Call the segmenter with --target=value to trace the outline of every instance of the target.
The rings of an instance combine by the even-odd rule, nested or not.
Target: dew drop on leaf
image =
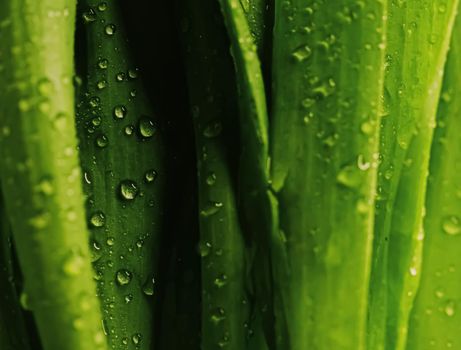
[[[122,198],[128,201],[133,200],[135,199],[138,194],[139,190],[136,183],[134,181],[130,180],[123,180],[120,184],[120,194]]]
[[[119,285],[122,286],[128,285],[131,282],[132,276],[131,272],[126,269],[121,269],[116,272],[116,280]]]
[[[452,215],[444,218],[442,222],[442,228],[444,232],[448,235],[457,235],[461,233],[461,221],[459,217],[454,215]]]

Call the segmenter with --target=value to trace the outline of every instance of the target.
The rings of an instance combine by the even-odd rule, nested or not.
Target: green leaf
[[[378,157],[378,135],[384,67],[386,1],[310,1],[294,0],[276,2],[275,14],[273,70],[273,98],[271,134],[272,186],[279,204],[280,233],[277,245],[282,247],[273,259],[273,265],[279,268],[274,277],[274,287],[280,295],[275,305],[279,349],[365,349],[368,289],[373,231],[374,202]]]
[[[164,189],[166,178],[163,135],[156,109],[147,98],[142,81],[143,74],[139,70],[131,53],[123,20],[120,5],[115,2],[104,3],[94,0],[81,1],[81,9],[78,20],[83,36],[77,50],[86,53],[86,58],[78,62],[82,75],[82,85],[79,96],[77,121],[81,162],[84,175],[84,187],[87,198],[87,210],[91,241],[92,260],[104,317],[103,321],[104,329],[112,349],[149,349],[153,346],[154,312],[154,300],[158,299],[157,280],[159,254],[162,231],[162,218],[165,207]]]
[[[1,179],[7,213],[10,221],[24,279],[25,290],[38,327],[43,348],[47,350],[61,349],[68,350],[106,349],[105,341],[100,322],[101,318],[90,261],[81,184],[82,179],[78,161],[76,133],[74,123],[73,57],[75,1],[53,0],[16,0],[0,2],[0,56],[0,87],[1,104],[0,117],[0,159]]]

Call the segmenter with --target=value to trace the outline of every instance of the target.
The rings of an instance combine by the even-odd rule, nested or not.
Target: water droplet
[[[371,135],[373,133],[374,129],[372,123],[368,122],[364,122],[363,124],[362,122],[360,129],[363,134],[367,135]]]
[[[448,300],[446,304],[444,310],[445,314],[450,317],[454,316],[455,312],[455,308],[456,306],[454,301],[452,300]]]
[[[225,316],[225,312],[223,308],[218,308],[213,312],[212,313],[210,319],[214,324],[218,324],[226,318]]]
[[[214,285],[219,288],[220,288],[224,287],[227,283],[227,275],[223,274],[214,279]]]
[[[198,252],[201,257],[205,257],[209,255],[211,250],[212,246],[209,242],[204,242],[200,241],[198,245]]]
[[[106,244],[109,246],[113,246],[115,243],[115,238],[113,237],[108,237],[106,241]]]
[[[97,241],[92,241],[90,246],[91,260],[93,263],[99,260],[102,256],[102,252],[101,247]]]
[[[130,79],[134,79],[138,78],[138,70],[137,68],[135,69],[129,69],[128,72],[128,76]]]
[[[103,135],[99,135],[96,139],[96,144],[99,148],[103,148],[107,147],[109,141],[106,135],[101,134]]]
[[[121,269],[117,271],[116,276],[116,280],[119,285],[122,286],[128,285],[131,282],[132,276],[131,272],[125,269]]]
[[[21,307],[25,310],[26,310],[30,311],[31,309],[29,301],[29,297],[27,293],[23,292],[20,295],[19,300]]]
[[[100,104],[100,98],[96,96],[89,98],[89,106],[92,108],[97,108]]]
[[[133,295],[131,294],[126,295],[124,298],[126,304],[127,302],[127,304],[131,302],[133,299]]]
[[[49,95],[53,92],[53,85],[50,80],[46,79],[48,78],[44,78],[40,80],[39,80],[37,84],[37,88],[40,94],[48,96]]]
[[[417,268],[415,267],[410,267],[409,271],[410,275],[414,277],[415,276],[417,275]]]
[[[100,80],[102,81],[98,81],[97,84],[97,89],[100,90],[101,90],[107,87],[107,81],[105,80]]]
[[[123,82],[126,78],[126,74],[124,72],[120,72],[116,74],[116,81],[121,82]]]
[[[98,5],[98,9],[100,12],[104,12],[107,8],[107,4],[106,2],[102,2]]]
[[[348,166],[343,167],[340,171],[337,176],[337,182],[342,185],[346,187],[352,188],[358,186],[360,183],[361,179],[357,172],[357,167],[352,165],[348,165]]]
[[[308,45],[302,45],[294,50],[292,54],[292,56],[296,62],[301,62],[306,60],[311,56],[312,52],[312,51]]]
[[[107,35],[110,36],[114,35],[114,34],[116,30],[116,26],[113,24],[110,24],[106,25],[104,30]]]
[[[139,333],[135,333],[132,337],[132,341],[134,345],[139,346],[142,340],[142,335]]]
[[[207,185],[211,186],[215,184],[216,182],[216,178],[217,180],[216,174],[212,172],[213,173],[209,173],[206,179],[206,181]]]
[[[107,69],[108,67],[108,63],[109,63],[107,59],[100,59],[98,62],[98,67],[101,69]]]
[[[91,226],[99,228],[99,227],[103,227],[105,225],[106,219],[104,213],[101,211],[96,211],[90,218],[90,222]]]
[[[133,125],[129,125],[125,127],[124,130],[125,135],[130,136],[133,134],[134,130],[134,126]]]
[[[85,264],[85,260],[81,255],[76,252],[72,252],[65,260],[63,266],[63,270],[66,275],[71,276],[75,276],[79,275],[81,271]]]
[[[145,138],[149,138],[153,136],[156,132],[157,128],[155,124],[150,118],[146,117],[141,117],[139,121],[139,131],[141,136]]]
[[[148,279],[144,284],[142,288],[143,293],[147,296],[152,296],[154,293],[154,286],[155,282],[154,278],[150,278],[152,279]]]
[[[219,202],[217,202],[209,201],[204,208],[200,211],[200,215],[204,217],[208,217],[213,215],[217,213],[223,206],[223,203]]]
[[[219,135],[221,132],[223,127],[220,121],[212,121],[206,126],[203,132],[203,135],[207,138],[213,138],[219,136]]]
[[[133,200],[137,196],[139,191],[137,185],[134,181],[130,180],[123,180],[120,184],[120,193],[123,199],[128,200]]]
[[[461,233],[461,222],[458,216],[452,215],[447,217],[443,218],[442,227],[443,231],[448,235],[457,235]]]
[[[96,19],[96,14],[95,12],[91,7],[88,11],[83,13],[82,17],[85,23],[87,23],[94,22]]]
[[[148,183],[152,183],[156,180],[157,176],[158,175],[156,170],[152,169],[151,169],[147,171],[146,170],[145,177],[145,181]]]
[[[125,106],[121,105],[117,105],[119,106],[114,107],[113,114],[114,112],[114,117],[117,119],[121,119],[125,118],[127,114],[127,110]]]

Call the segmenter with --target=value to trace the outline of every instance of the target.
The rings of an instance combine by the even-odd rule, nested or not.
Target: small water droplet
[[[116,81],[119,82],[123,82],[126,78],[126,74],[124,72],[120,72],[116,74]]]
[[[215,214],[223,207],[223,203],[219,202],[209,201],[202,209],[200,212],[200,215],[204,217],[208,217],[211,216]]]
[[[227,275],[223,274],[215,278],[214,283],[215,286],[219,288],[220,288],[224,287],[227,283]]]
[[[138,194],[139,190],[136,183],[134,181],[130,180],[123,180],[120,184],[120,193],[122,198],[126,200],[131,200],[135,199]]]
[[[103,227],[105,224],[106,219],[104,214],[102,211],[98,211],[93,214],[92,214],[90,218],[90,222],[91,226],[99,228],[99,227]]]
[[[341,169],[337,176],[337,182],[342,185],[346,187],[352,188],[358,186],[360,183],[361,179],[357,172],[358,168],[355,166],[351,165],[347,165]]]
[[[138,78],[138,69],[136,68],[134,69],[129,69],[128,72],[128,76],[130,79],[134,79]]]
[[[150,138],[155,134],[157,130],[157,126],[155,124],[150,118],[146,117],[141,117],[139,121],[139,132],[142,137],[146,138]]]
[[[97,146],[100,148],[104,148],[108,146],[108,144],[109,140],[108,140],[107,136],[102,134],[97,137],[95,141]]]
[[[83,13],[82,16],[83,19],[85,23],[90,23],[95,21],[96,19],[96,14],[95,12],[91,7],[88,11]]]
[[[205,242],[201,241],[198,245],[198,252],[201,257],[205,257],[209,255],[211,250],[212,246],[209,242]]]
[[[135,333],[132,337],[132,341],[134,345],[139,346],[142,340],[142,335],[139,333]]]
[[[119,285],[122,286],[128,285],[131,282],[132,276],[131,272],[125,269],[121,269],[116,272],[116,280]]]
[[[206,179],[206,181],[207,185],[211,186],[215,184],[217,178],[215,173],[211,172],[212,173],[209,173]]]
[[[452,215],[447,217],[443,218],[442,227],[443,231],[448,235],[457,235],[461,233],[461,222],[458,216]]]
[[[125,127],[124,130],[125,135],[130,136],[133,134],[134,130],[134,126],[133,125],[129,125]]]
[[[121,105],[117,105],[119,106],[115,106],[113,112],[115,118],[117,119],[121,119],[125,118],[127,114],[127,110],[125,106]]]
[[[222,131],[222,123],[219,121],[212,121],[206,126],[203,132],[203,135],[207,138],[214,138],[218,136],[219,136]]]
[[[115,243],[115,238],[113,237],[108,237],[106,241],[106,244],[109,246],[113,246]]]
[[[450,317],[454,316],[455,312],[456,303],[452,300],[448,300],[446,304],[444,310],[445,314]]]
[[[217,309],[213,311],[210,318],[211,322],[215,324],[219,324],[221,321],[225,320],[225,312],[223,308],[217,308]]]
[[[126,304],[127,302],[127,304],[131,302],[133,299],[133,295],[131,294],[126,295],[124,298]]]
[[[100,90],[101,90],[107,87],[107,81],[105,80],[100,80],[102,81],[98,81],[96,87],[97,85],[97,89]]]
[[[154,286],[155,282],[154,278],[149,278],[144,284],[142,288],[143,293],[147,296],[152,296],[154,293]]]
[[[152,183],[156,180],[157,176],[158,175],[156,170],[152,169],[151,169],[147,171],[146,170],[145,177],[145,181],[148,183]]]
[[[292,52],[292,56],[296,62],[301,62],[306,60],[311,56],[312,52],[312,51],[308,45],[303,45],[297,48]]]
[[[98,67],[101,69],[107,69],[108,67],[109,62],[108,60],[103,58],[98,61]]]
[[[90,245],[91,261],[93,263],[99,260],[102,256],[102,252],[101,247],[98,242],[93,240]]]
[[[100,12],[104,12],[107,8],[107,4],[106,2],[102,2],[98,5],[98,9]]]
[[[106,25],[104,30],[105,32],[108,36],[112,36],[114,35],[116,30],[116,26],[113,24],[110,24]]]
[[[23,292],[21,292],[19,299],[20,304],[23,309],[26,310],[30,311],[31,309],[29,301],[29,297],[27,293]]]
[[[81,271],[85,264],[85,260],[81,255],[76,252],[72,252],[65,260],[62,266],[63,266],[63,270],[66,275],[71,276],[75,276],[79,275]]]

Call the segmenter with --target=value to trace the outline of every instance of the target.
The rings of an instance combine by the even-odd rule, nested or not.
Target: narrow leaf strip
[[[385,105],[381,137],[380,159],[374,252],[374,261],[371,285],[370,314],[369,331],[370,329],[369,347],[373,349],[395,349],[400,350],[405,347],[409,316],[419,282],[423,237],[423,226],[424,206],[429,157],[444,65],[458,1],[436,1],[428,3],[413,0],[405,2],[389,2],[388,46],[386,56],[386,68],[384,101]]]
[[[5,211],[1,191],[0,194],[0,285],[2,289],[0,296],[0,349],[5,350],[14,350],[18,349],[25,350],[30,350],[29,339],[26,330],[24,321],[17,294],[13,269],[12,256],[11,232]]]
[[[285,318],[286,329],[278,327],[278,345],[280,349],[365,349],[368,289],[373,231],[375,190],[377,173],[380,102],[382,92],[385,42],[386,2],[377,0],[367,1],[311,1],[293,0],[276,2],[275,15],[273,68],[273,112],[271,129],[272,185],[279,203],[280,239],[284,254],[274,255],[273,265],[278,266],[283,276],[275,276],[274,287],[281,296],[276,302],[276,319]]]
[[[85,189],[87,195],[88,221],[91,234],[91,249],[100,299],[102,304],[104,329],[112,349],[151,349],[154,341],[153,334],[154,299],[157,295],[155,282],[161,236],[161,220],[164,207],[163,189],[166,177],[164,164],[162,135],[158,119],[144,92],[140,74],[131,54],[118,2],[114,1],[84,0],[81,4],[81,10],[78,20],[82,27],[86,46],[77,48],[86,53],[86,59],[79,62],[83,83],[79,97],[77,122]]]
[[[245,349],[248,331],[247,323],[250,305],[246,294],[245,285],[247,278],[245,248],[236,206],[235,174],[231,173],[235,146],[232,146],[239,131],[234,129],[239,118],[236,103],[234,73],[231,58],[228,52],[228,41],[216,0],[196,0],[192,1],[181,1],[181,22],[189,24],[182,34],[191,106],[194,120],[198,166],[198,173],[200,232],[199,252],[202,258],[202,349],[224,348],[238,350]]]
[[[240,140],[239,185],[240,207],[244,209],[241,216],[244,220],[246,235],[252,237],[252,244],[254,251],[253,270],[258,308],[257,317],[264,317],[264,326],[269,342],[273,342],[272,328],[271,324],[273,311],[272,304],[270,250],[270,241],[274,231],[275,200],[269,190],[269,163],[268,118],[264,84],[262,76],[261,64],[258,58],[257,48],[243,10],[238,0],[220,0],[221,6],[231,42],[231,50],[234,61],[239,96],[240,118]],[[266,315],[260,316],[261,309],[266,309]]]
[[[437,116],[437,125],[432,148],[426,205],[427,215],[424,222],[425,234],[423,262],[421,270],[421,282],[411,316],[407,349],[431,349],[444,348],[461,349],[461,341],[459,337],[459,325],[461,321],[461,315],[459,311],[461,283],[459,275],[459,255],[461,248],[461,183],[459,174],[461,170],[461,96],[459,92],[461,85],[461,21],[457,18],[453,34]]]
[[[14,0],[0,2],[0,53],[1,106],[0,121],[0,158],[1,178],[7,213],[10,220],[24,278],[25,290],[38,327],[44,350],[73,350],[106,349],[105,341],[101,326],[101,318],[90,261],[80,171],[77,152],[77,141],[74,123],[74,90],[72,86],[75,1],[63,0]]]

